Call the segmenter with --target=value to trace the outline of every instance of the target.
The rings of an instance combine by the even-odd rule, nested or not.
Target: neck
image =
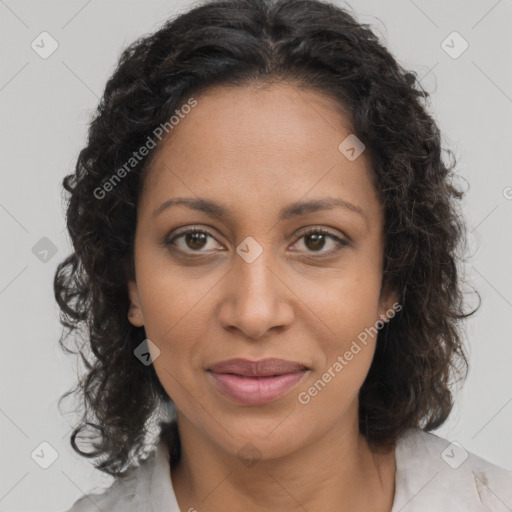
[[[342,421],[318,438],[280,457],[254,459],[251,463],[235,453],[229,453],[198,430],[184,417],[178,415],[178,421],[182,451],[181,460],[172,471],[172,484],[181,510],[194,510],[225,511],[227,502],[231,511],[235,512],[279,510],[289,512],[336,510],[341,512],[371,510],[378,512],[390,512],[393,502],[396,465],[394,449],[379,454],[371,451],[365,438],[359,433],[357,422],[352,422],[349,429]]]

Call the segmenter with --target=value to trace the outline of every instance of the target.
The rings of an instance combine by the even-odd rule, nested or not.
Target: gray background
[[[1,69],[0,74],[1,157],[0,220],[2,244],[0,255],[0,307],[3,355],[0,361],[0,414],[1,442],[0,471],[0,511],[65,510],[80,495],[112,481],[74,453],[67,438],[74,415],[59,415],[56,400],[75,383],[76,361],[60,352],[57,341],[61,331],[52,286],[55,267],[70,252],[61,203],[61,179],[72,170],[85,140],[87,124],[122,49],[138,37],[156,29],[165,18],[194,5],[184,1],[46,1],[0,0]],[[510,370],[512,355],[512,275],[509,268],[512,245],[512,177],[510,155],[511,144],[512,80],[511,58],[512,40],[512,0],[451,1],[401,0],[360,0],[350,3],[360,21],[371,24],[404,67],[417,71],[425,88],[432,93],[432,110],[444,134],[444,146],[453,149],[458,160],[457,172],[471,183],[464,206],[470,229],[471,258],[465,273],[484,298],[482,308],[467,325],[471,369],[464,390],[457,395],[456,408],[446,424],[436,433],[501,466],[512,469],[512,374]],[[60,46],[48,59],[42,59],[30,46],[42,31],[48,31]],[[447,54],[440,44],[455,30],[469,43],[469,48],[456,59]],[[45,440],[59,455],[49,469],[42,469],[30,455]],[[55,245],[57,253],[44,262],[32,250],[44,236]]]

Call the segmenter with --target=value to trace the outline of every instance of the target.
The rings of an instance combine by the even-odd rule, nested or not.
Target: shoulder
[[[155,450],[153,450],[148,457],[141,462],[139,466],[131,468],[124,477],[120,477],[113,482],[110,487],[100,490],[96,489],[89,493],[80,497],[73,504],[66,512],[98,512],[98,510],[107,510],[110,512],[133,512],[148,508],[140,505],[146,505],[150,497],[150,480],[155,458]]]
[[[468,451],[457,442],[451,442],[434,434],[417,429],[409,429],[397,442],[395,455],[397,464],[395,500],[392,512],[400,510],[405,512],[438,510],[484,512],[510,512],[512,508],[512,472],[496,465]]]

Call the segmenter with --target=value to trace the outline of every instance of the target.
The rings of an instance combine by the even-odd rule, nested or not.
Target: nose
[[[270,330],[283,331],[290,326],[294,318],[293,299],[294,295],[285,279],[280,275],[279,268],[272,256],[270,249],[264,249],[257,259],[249,263],[237,254],[234,260],[233,267],[226,277],[219,317],[222,327],[231,331],[237,330],[243,333],[246,338],[257,340],[267,335]]]

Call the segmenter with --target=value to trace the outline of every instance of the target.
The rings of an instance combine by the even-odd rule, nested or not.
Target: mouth
[[[282,397],[296,387],[299,383],[310,370],[304,364],[278,359],[267,359],[259,361],[251,361],[244,359],[233,359],[212,365],[207,371],[216,387],[224,395],[238,403],[253,405],[268,403]]]

